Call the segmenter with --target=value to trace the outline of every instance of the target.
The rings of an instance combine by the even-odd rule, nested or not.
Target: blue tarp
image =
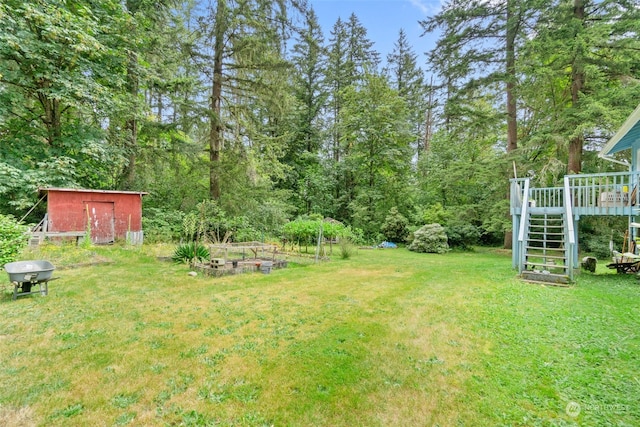
[[[378,245],[378,248],[397,248],[397,245],[394,243],[385,241]]]

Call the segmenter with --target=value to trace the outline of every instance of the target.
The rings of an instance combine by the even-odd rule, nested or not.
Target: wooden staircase
[[[533,282],[557,285],[565,285],[570,283],[572,278],[572,268],[570,256],[570,249],[567,244],[566,237],[568,228],[566,223],[567,219],[565,212],[551,213],[546,211],[538,212],[531,208],[527,220],[526,236],[523,248],[523,258],[522,269],[520,273],[522,279]]]

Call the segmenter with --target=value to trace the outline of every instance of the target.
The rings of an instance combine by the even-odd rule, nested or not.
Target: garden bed
[[[210,263],[202,264],[196,264],[194,267],[195,270],[205,275],[218,277],[230,275],[249,273],[260,271],[266,274],[270,273],[271,269],[279,269],[286,268],[288,263],[286,260],[276,260],[257,258],[256,259],[244,260],[229,260],[222,265],[215,266]]]

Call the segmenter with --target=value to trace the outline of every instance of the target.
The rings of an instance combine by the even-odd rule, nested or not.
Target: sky
[[[440,10],[442,0],[310,0],[309,2],[315,10],[325,36],[325,43],[329,42],[331,29],[339,16],[344,21],[348,20],[351,13],[355,13],[361,23],[367,30],[368,38],[375,43],[374,48],[379,52],[384,63],[388,54],[392,52],[400,30],[404,29],[413,50],[418,56],[418,65],[425,69],[426,58],[424,53],[432,49],[435,44],[436,37],[427,35],[420,37],[423,31],[418,21],[434,15]]]

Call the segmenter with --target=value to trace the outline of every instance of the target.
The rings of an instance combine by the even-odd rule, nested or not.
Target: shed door
[[[89,214],[87,215],[91,222],[91,242],[97,244],[114,243],[115,233],[114,202],[85,202],[85,205],[88,209]]]

